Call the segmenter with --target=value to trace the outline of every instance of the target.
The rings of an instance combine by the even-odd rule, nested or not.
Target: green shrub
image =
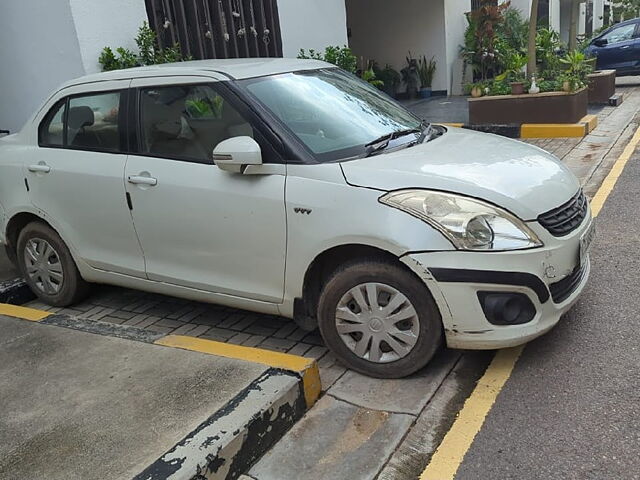
[[[187,60],[191,60],[191,57],[183,57],[180,47],[177,43],[170,47],[160,48],[158,43],[156,35],[145,20],[139,30],[135,40],[138,50],[137,54],[130,50],[122,47],[116,48],[117,57],[110,47],[104,47],[98,59],[103,71],[107,71],[121,69],[157,64],[178,62]]]
[[[351,73],[356,73],[357,69],[357,58],[353,53],[349,47],[345,46],[341,47],[337,46],[328,46],[323,54],[312,49],[311,48],[308,52],[303,49],[299,51],[297,58],[302,59],[311,59],[322,60],[335,65]]]

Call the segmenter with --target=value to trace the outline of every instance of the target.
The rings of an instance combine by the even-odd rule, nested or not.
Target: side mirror
[[[213,160],[217,167],[228,172],[239,173],[243,173],[245,167],[249,165],[262,165],[262,160],[261,149],[258,143],[252,138],[248,136],[239,136],[230,138],[219,143],[215,148],[213,152]]]
[[[608,43],[607,39],[599,38],[598,39],[594,39],[592,43],[596,46],[601,47],[606,46]]]

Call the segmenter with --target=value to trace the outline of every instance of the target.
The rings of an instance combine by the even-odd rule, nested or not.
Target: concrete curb
[[[307,410],[298,375],[270,368],[265,374],[247,387],[224,407],[214,414],[164,455],[133,479],[136,480],[234,479],[239,477],[299,420]]]
[[[579,122],[575,124],[514,124],[504,125],[494,124],[472,125],[460,123],[442,123],[442,125],[468,129],[488,133],[492,133],[512,138],[523,138],[527,139],[540,138],[553,138],[584,137],[596,128],[598,123],[597,115],[587,115]]]
[[[317,363],[312,359],[254,348],[227,344],[198,338],[175,335],[167,335],[131,326],[119,325],[63,314],[58,314],[16,305],[0,303],[0,314],[29,321],[101,335],[126,339],[171,348],[175,348],[266,365],[270,367],[263,375],[243,389],[240,393],[134,478],[135,480],[184,479],[215,480],[236,479],[243,473],[288,431],[316,401],[320,393],[321,387]]]

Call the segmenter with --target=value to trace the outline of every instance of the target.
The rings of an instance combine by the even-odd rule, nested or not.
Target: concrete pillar
[[[604,8],[605,0],[593,0],[593,30],[594,32],[602,27],[604,23]]]
[[[578,30],[578,35],[584,35],[586,30],[586,3],[581,3],[580,6],[580,14],[579,14],[577,30]]]
[[[549,17],[550,29],[551,29],[557,32],[561,32],[561,19],[560,0],[550,0],[549,5]]]

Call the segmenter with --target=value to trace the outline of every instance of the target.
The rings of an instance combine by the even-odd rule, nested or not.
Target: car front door
[[[615,69],[620,73],[624,73],[637,68],[640,58],[640,42],[637,36],[637,23],[633,23],[616,27],[593,41],[590,47],[590,53],[594,54],[597,58],[597,67],[599,70],[610,69]]]
[[[88,94],[84,86],[68,88],[63,95],[48,111],[39,126],[38,145],[24,166],[31,201],[59,231],[78,256],[94,268],[145,278],[144,261],[127,202],[123,176],[127,157],[126,119],[127,91],[131,80],[102,82]]]
[[[285,166],[255,124],[245,106],[226,93],[226,89],[209,77],[179,77],[159,79],[138,79],[131,82],[137,99],[138,152],[129,156],[126,167],[126,187],[131,196],[134,222],[145,255],[147,276],[151,280],[261,301],[276,303],[282,301],[286,247],[285,188]],[[260,144],[264,163],[274,162],[270,174],[252,175],[226,172],[216,167],[212,160],[213,149],[220,141],[236,136],[251,136]]]

